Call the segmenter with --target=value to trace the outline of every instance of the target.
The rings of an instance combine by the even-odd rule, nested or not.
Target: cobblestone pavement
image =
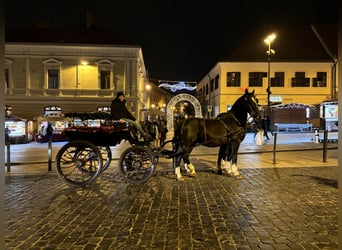
[[[291,161],[302,166],[287,167],[280,162],[276,167],[262,168],[262,161],[259,168],[254,165],[239,170],[244,178],[240,179],[217,175],[214,166],[215,159],[210,160],[205,157],[198,157],[193,160],[197,170],[197,178],[186,177],[184,182],[177,182],[169,160],[159,162],[155,175],[146,184],[134,185],[126,183],[116,170],[116,162],[112,162],[110,168],[105,172],[89,187],[83,189],[70,187],[59,179],[55,172],[47,172],[22,175],[6,175],[5,196],[5,231],[6,249],[168,249],[328,249],[338,249],[338,222],[337,218],[338,198],[338,168],[336,162],[320,166],[311,166],[303,160],[318,154],[311,151],[300,152],[302,162]],[[293,160],[300,154],[296,151],[295,155],[288,153],[288,158]],[[249,154],[238,159],[248,158],[253,159],[253,155]]]

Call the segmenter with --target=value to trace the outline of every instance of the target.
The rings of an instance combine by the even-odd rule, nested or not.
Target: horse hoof
[[[184,181],[184,177],[177,177],[177,181]]]
[[[222,175],[223,174],[222,170],[218,170],[217,173],[218,175]]]
[[[243,179],[243,178],[240,174],[238,175],[233,176],[236,178],[234,179]]]
[[[188,177],[196,177],[198,175],[195,173],[190,172],[186,175],[188,175]]]

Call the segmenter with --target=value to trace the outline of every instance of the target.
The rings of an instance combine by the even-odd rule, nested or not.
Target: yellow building
[[[237,49],[217,63],[198,83],[197,90],[206,95],[209,103],[213,107],[211,116],[227,111],[237,98],[243,94],[245,88],[255,91],[261,105],[276,104],[299,103],[311,105],[330,100],[336,100],[338,87],[337,62],[337,33],[336,24],[327,26],[303,26],[265,27],[257,29],[247,36],[239,45]],[[270,32],[274,36],[272,41],[267,39]]]

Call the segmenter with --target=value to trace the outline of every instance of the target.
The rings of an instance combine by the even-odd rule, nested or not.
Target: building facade
[[[331,62],[272,62],[270,69],[270,101],[275,104],[298,103],[313,105],[329,100],[334,99],[334,95],[337,91],[337,86],[338,78],[336,74],[336,65]],[[200,80],[197,86],[197,91],[201,91],[207,96],[209,103],[213,108],[213,117],[222,112],[226,112],[236,100],[236,99],[242,95],[245,89],[254,90],[258,98],[260,105],[268,105],[268,95],[267,91],[268,85],[267,67],[267,62],[219,62],[209,72],[207,76]]]
[[[81,112],[93,112],[107,109],[118,91],[125,91],[128,109],[139,119],[144,119],[140,117],[141,110],[146,108],[148,96],[145,88],[148,81],[141,48],[137,46],[119,46],[86,44],[60,44],[18,43],[5,43],[5,105],[11,110],[11,114],[29,121],[45,115],[46,107],[58,107],[58,113]],[[33,127],[33,134],[37,133],[38,125]]]

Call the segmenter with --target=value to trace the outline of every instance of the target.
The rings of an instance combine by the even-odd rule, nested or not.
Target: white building
[[[43,114],[44,106],[61,106],[62,113],[73,112],[95,112],[99,106],[109,106],[118,91],[125,91],[128,107],[135,115],[139,115],[139,110],[144,108],[144,103],[146,102],[145,89],[147,78],[141,47],[123,47],[106,45],[40,44],[6,43],[5,50],[6,105],[11,106],[14,115],[27,119],[32,119]]]

